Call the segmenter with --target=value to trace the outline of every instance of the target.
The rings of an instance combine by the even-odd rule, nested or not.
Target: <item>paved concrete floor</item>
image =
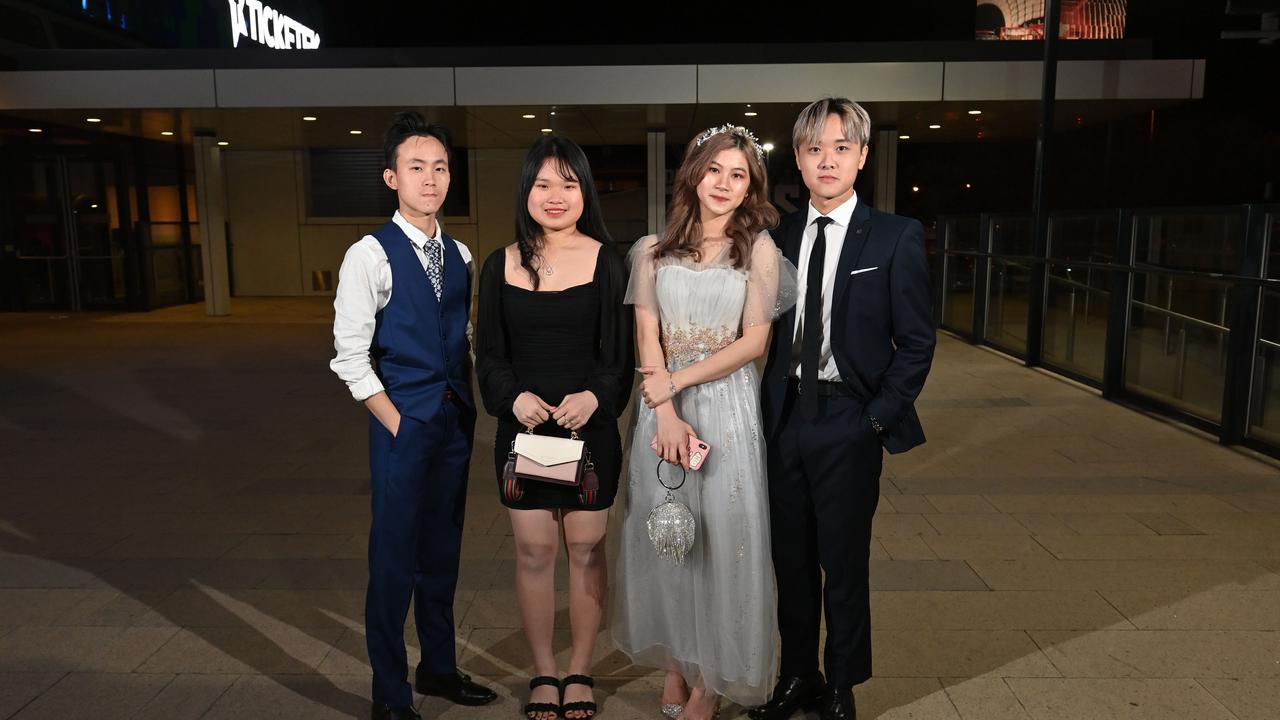
[[[364,716],[369,679],[361,622],[368,506],[363,413],[327,369],[330,346],[327,304],[310,300],[236,300],[232,319],[207,320],[194,307],[123,316],[0,315],[0,718],[316,718]],[[875,679],[856,691],[861,717],[987,720],[1108,718],[1273,720],[1280,717],[1280,472],[1276,465],[1216,445],[1204,435],[1103,401],[1096,394],[945,337],[920,407],[931,442],[907,455],[888,458],[873,550]],[[516,717],[530,665],[514,607],[509,523],[497,500],[488,464],[491,423],[481,427],[473,474],[457,614],[462,664],[502,690],[501,703],[477,711],[423,701],[425,717]],[[658,677],[627,662],[602,632],[596,663],[604,718],[656,717]]]

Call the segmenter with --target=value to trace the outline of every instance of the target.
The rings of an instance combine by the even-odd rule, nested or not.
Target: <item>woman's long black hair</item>
[[[516,236],[522,266],[528,273],[534,290],[539,286],[539,274],[533,266],[533,259],[542,248],[543,230],[528,211],[528,199],[539,172],[547,159],[554,159],[557,170],[563,179],[578,182],[583,198],[583,212],[576,225],[578,231],[602,243],[608,244],[612,242],[604,223],[598,195],[587,158],[581,147],[567,137],[545,136],[536,141],[526,155],[522,169],[516,214]]]

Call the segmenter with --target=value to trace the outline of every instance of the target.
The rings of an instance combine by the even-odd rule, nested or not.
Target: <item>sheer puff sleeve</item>
[[[511,416],[514,401],[520,391],[518,378],[511,363],[508,336],[502,308],[502,288],[505,278],[506,248],[499,248],[488,257],[480,273],[476,329],[476,370],[480,393],[486,410],[492,416],[501,418]]]
[[[630,268],[630,277],[625,296],[624,303],[646,310],[658,318],[659,310],[656,292],[656,273],[654,251],[658,242],[657,236],[651,235],[643,237],[634,244],[628,256],[628,264]]]
[[[599,340],[595,370],[585,388],[595,394],[598,404],[598,413],[613,420],[619,417],[629,401],[634,378],[633,313],[624,305],[624,293],[627,287],[627,272],[625,263],[615,248],[605,243],[599,250],[595,278],[598,284],[600,301],[598,336]]]
[[[795,304],[797,300],[797,271],[790,261],[783,256],[767,232],[762,232],[756,237],[747,271],[748,276],[742,323],[744,328],[771,323]]]

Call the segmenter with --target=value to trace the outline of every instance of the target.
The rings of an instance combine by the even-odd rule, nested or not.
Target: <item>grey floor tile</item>
[[[135,590],[127,592],[120,592],[113,590],[97,590],[83,602],[63,614],[52,624],[66,626],[150,627],[175,627],[178,623],[164,614],[160,609],[163,603],[175,591],[165,590],[154,591],[146,590]]]
[[[221,534],[152,533],[131,535],[101,552],[98,557],[140,559],[179,558],[217,558],[222,556],[241,541],[241,536]]]
[[[1035,629],[1094,630],[1132,627],[1127,620],[1097,593],[1086,591],[1069,592],[1063,591],[1024,592],[1008,591],[896,591],[872,593],[873,627],[878,630],[1026,630]]]
[[[1060,631],[1034,630],[1029,633],[1065,676],[1100,678],[1280,678],[1280,650],[1275,631],[1195,631],[1101,630],[1083,634]]]
[[[909,535],[907,536],[893,536],[877,538],[877,541],[889,559],[902,561],[921,560],[938,560],[939,557],[924,540],[924,536]]]
[[[941,677],[948,674],[974,677],[988,675],[995,677],[1060,677],[1060,673],[1026,632],[1006,630],[872,630],[876,672],[890,677]]]
[[[966,562],[944,560],[920,561],[878,560],[872,559],[870,563],[870,585],[873,590],[986,590],[988,587]]]
[[[1102,591],[1102,595],[1138,628],[1154,630],[1263,630],[1280,631],[1280,593],[1272,591],[1238,591],[1214,589],[1192,594],[1179,593],[1170,591]]]
[[[1199,683],[1240,720],[1274,720],[1280,716],[1280,679],[1201,679]]]
[[[100,582],[94,573],[80,567],[64,564],[54,560],[23,555],[0,556],[0,588],[82,588],[92,586],[99,586]]]
[[[132,672],[177,632],[177,628],[113,627],[21,627],[0,639],[0,672],[68,672]]]
[[[132,716],[137,720],[198,720],[237,679],[236,675],[182,674],[174,676],[171,682]]]
[[[350,535],[318,534],[259,534],[242,536],[241,542],[228,550],[222,557],[229,559],[323,559],[331,558],[349,542]]]
[[[961,720],[961,716],[936,678],[895,677],[877,676],[855,689],[855,699],[859,717],[882,718],[886,720]],[[811,714],[806,717],[816,718],[817,714]]]
[[[1040,539],[1041,544],[1056,556],[1063,559],[1096,559],[1101,560],[1124,559],[1181,560],[1263,560],[1280,557],[1280,537],[1262,539],[1241,535],[1166,535],[1144,536],[1047,536]]]
[[[963,720],[1032,720],[1030,716],[1015,695],[1004,678],[944,678],[943,682],[947,695]]]
[[[1257,563],[1246,561],[1168,560],[1052,560],[1034,559],[1000,560],[974,559],[967,563],[985,583],[995,590],[1155,590],[1166,589],[1191,592],[1197,592],[1221,586],[1227,589],[1265,590],[1280,590],[1280,577]]]
[[[216,699],[203,718],[207,720],[243,720],[247,718],[271,718],[275,720],[306,720],[336,718],[346,719],[368,717],[369,707],[370,679],[362,675],[284,675],[278,676],[244,675]]]
[[[984,536],[1018,536],[1030,534],[1027,528],[1008,515],[1000,513],[966,514],[957,513],[936,513],[923,516],[941,535]]]
[[[132,717],[172,681],[173,676],[166,674],[112,673],[69,673],[15,715],[15,720],[62,720],[66,718],[84,717],[105,720],[126,720]]]
[[[906,537],[927,534],[937,534],[937,530],[925,519],[923,515],[910,513],[877,513],[873,520],[873,536],[881,538],[888,537]]]
[[[211,674],[312,674],[344,631],[334,627],[300,629],[277,623],[270,623],[264,628],[242,627],[211,627],[180,630],[162,647],[156,651],[138,668],[138,672],[165,672]]]
[[[102,590],[50,588],[46,589],[0,589],[0,617],[6,625],[45,625],[56,624],[58,620],[79,606],[105,595],[115,595],[114,591]]]
[[[937,558],[948,560],[997,559],[1052,558],[1052,556],[1036,538],[1024,535],[1012,536],[993,536],[939,535],[937,536],[923,536],[921,541],[929,546]]]
[[[947,513],[994,513],[998,510],[981,495],[971,494],[958,494],[952,495],[940,494],[926,496],[931,505],[936,508],[936,512]]]
[[[1011,678],[1007,682],[1034,720],[1202,720],[1235,720],[1230,712],[1193,679],[1053,679]]]
[[[39,673],[35,672],[10,672],[0,671],[0,718],[9,718],[38,697],[62,678],[67,673],[60,671]]]

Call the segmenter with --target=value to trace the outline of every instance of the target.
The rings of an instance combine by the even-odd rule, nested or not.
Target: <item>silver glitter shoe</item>
[[[683,715],[684,710],[683,705],[671,703],[669,704],[665,703],[661,705],[661,711],[663,715],[671,720],[679,720]]]

